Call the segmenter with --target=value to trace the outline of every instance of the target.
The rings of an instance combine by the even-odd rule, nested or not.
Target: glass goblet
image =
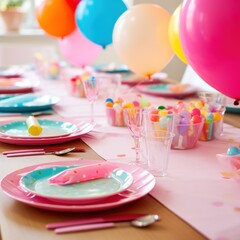
[[[97,80],[95,76],[92,76],[82,81],[85,93],[86,96],[90,104],[90,110],[91,108],[90,116],[90,120],[93,125],[95,123],[94,116],[94,102],[98,99],[99,91],[99,85]]]
[[[142,164],[141,157],[141,142],[143,138],[144,134],[144,122],[143,124],[144,118],[144,109],[142,108],[137,108],[133,107],[135,108],[127,108],[123,110],[125,120],[132,136],[134,140],[136,157],[134,162],[129,162],[132,164]]]

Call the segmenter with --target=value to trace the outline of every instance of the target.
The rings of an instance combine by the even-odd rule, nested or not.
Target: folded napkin
[[[41,134],[42,130],[42,128],[39,123],[37,119],[33,116],[29,116],[26,121],[28,129],[28,133],[33,136],[39,136]]]
[[[94,164],[81,167],[77,167],[72,169],[68,169],[61,172],[55,175],[48,179],[49,183],[51,184],[55,184],[62,185],[78,183],[96,179],[109,177],[108,176],[112,173],[112,171],[118,168],[116,165],[105,162],[102,163]]]

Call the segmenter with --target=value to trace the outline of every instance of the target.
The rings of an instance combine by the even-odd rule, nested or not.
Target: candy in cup
[[[181,110],[179,114],[177,115],[175,123],[174,130],[175,136],[172,143],[172,148],[175,149],[189,149],[195,147],[202,129],[203,123],[203,119],[199,110],[197,109],[193,109],[191,113],[186,110]]]
[[[203,103],[203,107],[202,112],[206,119],[205,121],[203,134],[201,136],[200,140],[206,141],[211,140],[215,138],[219,138],[223,133],[223,118],[225,113],[226,107],[226,98],[223,94],[214,92],[201,92],[200,91],[199,96]]]

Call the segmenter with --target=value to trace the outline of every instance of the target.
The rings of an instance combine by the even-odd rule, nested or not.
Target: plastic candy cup
[[[231,178],[235,180],[239,183],[240,183],[240,154],[234,155],[228,155],[225,153],[221,153],[223,154],[217,154],[216,156],[219,163],[220,169],[220,173],[222,177],[227,179]]]
[[[174,132],[175,136],[172,143],[171,148],[174,149],[190,149],[195,147],[199,138],[200,134],[202,130],[203,124],[203,119],[202,121],[195,123],[181,123],[175,124],[174,128]]]

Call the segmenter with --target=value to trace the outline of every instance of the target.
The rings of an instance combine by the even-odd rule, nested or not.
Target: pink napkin
[[[49,183],[52,184],[57,184],[62,185],[78,183],[101,178],[105,178],[109,176],[112,172],[113,170],[118,168],[116,165],[105,162],[102,163],[94,164],[81,167],[71,168],[63,171],[55,175],[48,179]]]

